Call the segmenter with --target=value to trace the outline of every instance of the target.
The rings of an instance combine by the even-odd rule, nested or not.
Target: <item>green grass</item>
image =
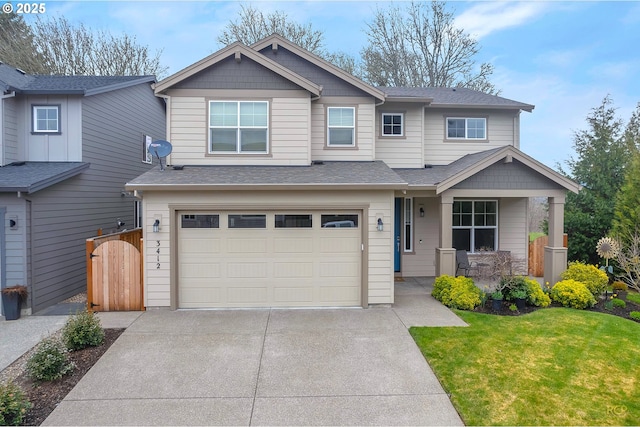
[[[634,302],[637,304],[640,304],[640,294],[636,292],[630,291],[629,291],[626,297],[626,300]]]
[[[560,308],[537,310],[525,316],[498,316],[460,311],[455,312],[471,326],[467,328],[448,328],[415,327],[409,330],[467,425],[638,425],[640,421],[640,374],[637,367],[640,356],[640,324],[614,316],[599,313]]]

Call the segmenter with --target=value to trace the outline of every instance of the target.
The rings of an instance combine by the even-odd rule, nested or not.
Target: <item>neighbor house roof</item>
[[[74,94],[88,96],[145,83],[155,82],[155,76],[68,76],[46,75],[33,75],[27,74],[20,70],[0,62],[0,88],[5,92],[13,91],[20,93],[35,95],[44,95],[55,94],[70,95]]]
[[[89,168],[90,164],[85,162],[15,162],[0,168],[0,192],[16,192],[33,193],[63,181],[76,175]]]
[[[419,88],[397,87],[381,87],[380,89],[386,94],[387,100],[391,101],[395,99],[406,100],[412,100],[428,102],[431,107],[454,108],[488,108],[511,109],[524,110],[530,112],[534,109],[533,105],[515,101],[495,95],[491,95],[478,91],[466,88],[437,88],[427,87]]]
[[[375,189],[406,189],[408,184],[382,161],[364,162],[355,162],[351,161],[333,162],[316,162],[309,166],[184,166],[178,170],[173,167],[169,167],[162,171],[157,167],[134,179],[125,185],[126,190],[166,190],[170,191],[224,189],[281,189],[285,187],[289,190],[302,189],[329,189],[333,190],[375,188]]]

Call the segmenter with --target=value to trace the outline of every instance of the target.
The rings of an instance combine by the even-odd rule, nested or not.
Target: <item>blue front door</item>
[[[400,250],[401,242],[401,231],[402,227],[401,223],[402,209],[402,198],[395,198],[395,204],[394,227],[394,272],[400,272],[401,264],[401,254]]]

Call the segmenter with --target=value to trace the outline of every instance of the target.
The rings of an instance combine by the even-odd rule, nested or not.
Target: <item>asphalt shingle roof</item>
[[[80,162],[17,162],[1,167],[0,168],[0,192],[18,192],[33,193],[77,175],[89,167],[90,163]]]
[[[0,88],[6,91],[11,90],[24,93],[33,94],[77,94],[88,95],[93,92],[97,93],[106,90],[116,89],[139,83],[156,81],[154,76],[66,76],[44,75],[32,75],[26,74],[13,67],[6,64],[0,63]]]
[[[427,88],[393,87],[379,87],[391,101],[394,98],[411,98],[431,100],[431,106],[454,107],[483,107],[506,108],[519,109],[530,111],[535,107],[532,105],[515,101],[501,97],[466,88]]]
[[[330,186],[337,188],[341,186],[358,187],[374,186],[378,188],[387,186],[394,188],[405,188],[407,183],[382,161],[373,162],[325,162],[308,166],[184,166],[182,170],[176,170],[170,166],[163,171],[157,167],[134,179],[125,185],[129,189],[142,189],[152,187],[171,187],[179,191],[181,186],[200,187],[231,186],[302,186]]]

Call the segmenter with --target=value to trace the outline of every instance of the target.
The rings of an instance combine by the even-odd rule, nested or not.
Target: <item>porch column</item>
[[[440,198],[440,226],[439,247],[436,248],[436,276],[445,275],[455,276],[457,267],[456,263],[455,248],[452,247],[452,224],[453,202],[453,196],[448,196],[443,193]]]
[[[549,212],[548,229],[548,245],[544,249],[544,279],[545,283],[549,283],[549,286],[553,286],[556,282],[560,281],[560,274],[567,269],[567,249],[563,245],[564,210],[565,196],[548,197]]]

